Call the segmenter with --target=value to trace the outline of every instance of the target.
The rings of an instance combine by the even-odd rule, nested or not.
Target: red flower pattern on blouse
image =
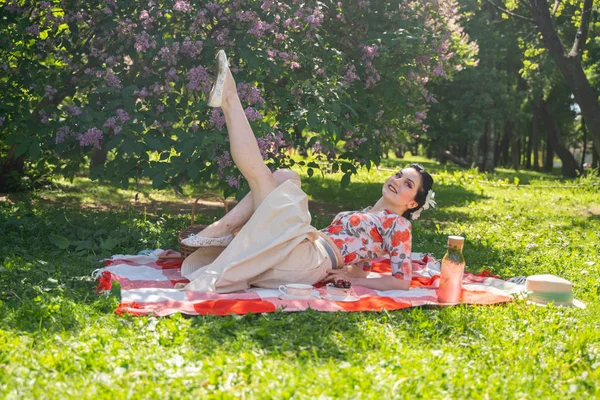
[[[408,280],[412,279],[412,267],[410,259],[411,249],[411,223],[405,218],[386,209],[378,212],[368,212],[373,207],[368,207],[360,211],[341,212],[335,217],[331,225],[321,231],[331,237],[344,257],[345,263],[355,263],[366,262],[379,257],[389,257],[392,268],[392,275],[399,279]]]

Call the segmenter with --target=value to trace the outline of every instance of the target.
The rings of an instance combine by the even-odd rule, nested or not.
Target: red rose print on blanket
[[[357,215],[352,215],[349,220],[350,221],[350,225],[354,227],[358,226],[360,223],[361,218]]]

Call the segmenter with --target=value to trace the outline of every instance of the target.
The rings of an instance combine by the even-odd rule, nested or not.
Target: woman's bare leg
[[[224,217],[210,225],[198,234],[203,237],[222,237],[232,233],[240,229],[250,218],[254,212],[253,199],[253,192],[251,191],[232,209]],[[287,180],[291,180],[300,187],[300,177],[296,172],[288,169],[281,170],[277,170],[271,174],[278,185]]]
[[[254,134],[246,117],[244,110],[237,93],[235,81],[230,71],[228,70],[223,89],[222,108],[225,117],[230,143],[230,149],[233,160],[238,168],[249,184],[252,194],[252,199],[253,211],[257,209],[264,199],[277,187],[277,183],[270,170],[265,164],[261,154]]]

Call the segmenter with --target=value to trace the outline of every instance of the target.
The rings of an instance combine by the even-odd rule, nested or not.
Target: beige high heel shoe
[[[217,54],[216,58],[217,62],[217,66],[218,70],[215,82],[213,86],[209,95],[208,102],[209,107],[221,107],[222,101],[223,89],[227,73],[228,67],[228,63],[227,58],[224,51],[220,50]]]

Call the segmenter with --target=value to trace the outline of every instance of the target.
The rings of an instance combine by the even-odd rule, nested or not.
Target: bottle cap
[[[464,243],[465,238],[461,236],[449,236],[448,239],[448,248],[455,248],[459,250],[462,250]]]

